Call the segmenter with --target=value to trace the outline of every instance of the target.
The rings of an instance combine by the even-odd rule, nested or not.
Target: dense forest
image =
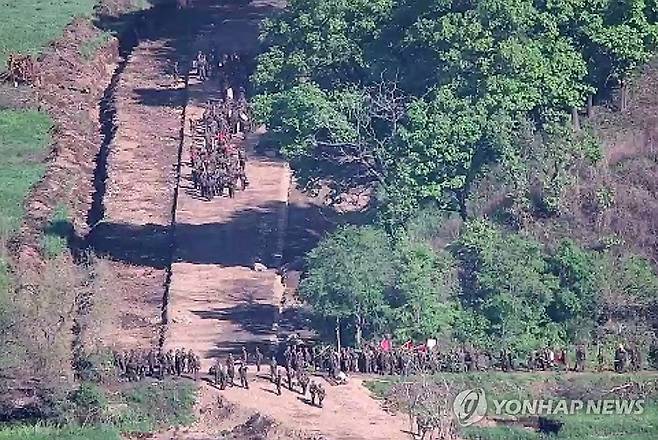
[[[470,0],[462,1],[364,0],[308,1],[293,0],[285,11],[264,23],[261,37],[267,49],[260,57],[253,79],[256,113],[269,128],[268,142],[278,146],[290,162],[298,181],[310,191],[324,189],[335,204],[366,196],[365,224],[342,227],[325,238],[309,255],[300,294],[327,323],[337,323],[358,341],[390,333],[400,340],[438,337],[451,342],[526,350],[546,344],[644,342],[647,349],[655,338],[658,283],[656,272],[655,185],[656,153],[647,151],[613,162],[601,122],[628,113],[639,72],[652,60],[658,37],[658,10],[655,2],[642,0],[534,0]]]

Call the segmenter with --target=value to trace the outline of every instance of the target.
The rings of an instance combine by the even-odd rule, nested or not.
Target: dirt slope
[[[189,159],[190,131],[186,120],[180,184],[175,216],[175,245],[168,306],[165,349],[176,348],[192,349],[202,356],[203,371],[207,371],[215,358],[225,359],[227,352],[239,353],[242,344],[250,350],[255,344],[266,347],[277,338],[276,324],[283,287],[273,269],[262,272],[252,270],[253,260],[258,257],[269,267],[274,267],[278,259],[274,256],[283,252],[288,214],[288,196],[290,189],[290,173],[286,163],[268,156],[255,154],[252,147],[258,142],[259,133],[249,136],[247,140],[249,155],[247,174],[251,184],[232,199],[226,196],[209,201],[202,199],[192,186]],[[200,400],[212,407],[219,397],[248,413],[264,415],[302,438],[351,439],[407,439],[403,417],[386,414],[357,379],[344,387],[332,387],[327,383],[328,393],[325,409],[313,407],[299,394],[288,391],[277,397],[267,378],[256,378],[251,365],[252,385],[249,390],[235,388],[220,391],[207,383],[202,384]],[[257,16],[242,14],[238,8],[217,21],[214,43],[222,50],[229,44],[231,50],[250,51],[254,46]],[[203,103],[218,94],[217,85],[212,81],[201,83],[193,77],[188,86],[189,98],[185,118],[199,118],[203,112]],[[165,437],[175,439],[202,439],[219,433],[221,424],[201,423]],[[238,428],[229,438],[251,438]],[[251,8],[264,8],[261,3],[253,2]],[[253,438],[276,438],[276,434],[270,433],[266,436]],[[205,38],[197,44],[214,44]],[[203,420],[208,407],[198,415]]]
[[[170,229],[183,110],[185,99],[184,82],[175,80],[168,72],[170,68],[169,58],[179,56],[173,52],[171,39],[157,38],[152,40],[145,39],[131,52],[115,93],[114,131],[107,160],[107,177],[103,200],[104,218],[93,230],[94,244],[97,251],[110,257],[121,282],[116,295],[116,310],[121,318],[121,323],[115,335],[109,336],[117,345],[134,347],[158,344],[167,267],[171,244]],[[159,101],[166,97],[165,104]]]

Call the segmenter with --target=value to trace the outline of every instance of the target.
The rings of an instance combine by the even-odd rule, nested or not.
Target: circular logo
[[[468,426],[478,422],[485,417],[487,410],[487,403],[484,391],[481,387],[476,389],[470,389],[460,392],[455,398],[453,405],[453,412],[458,422],[462,426]]]

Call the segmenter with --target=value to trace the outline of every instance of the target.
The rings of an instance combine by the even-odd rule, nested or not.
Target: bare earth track
[[[259,345],[266,353],[277,340],[277,322],[284,289],[274,269],[258,272],[252,270],[255,259],[261,259],[267,267],[276,268],[286,240],[291,175],[286,163],[270,154],[257,154],[254,150],[261,132],[247,136],[249,158],[246,171],[251,184],[232,199],[225,196],[209,201],[200,198],[191,183],[189,119],[201,117],[205,101],[220,92],[215,81],[200,82],[193,76],[186,81],[175,81],[168,73],[172,58],[182,59],[202,48],[255,54],[259,21],[279,5],[257,0],[245,6],[222,6],[222,1],[194,1],[186,16],[194,25],[178,34],[145,39],[133,50],[116,90],[116,131],[110,145],[104,201],[104,218],[94,229],[95,248],[112,257],[124,283],[117,305],[123,321],[116,337],[124,347],[156,345],[163,324],[163,349],[190,348],[202,357],[202,371],[207,372],[214,358]],[[220,391],[205,381],[200,388],[197,424],[189,428],[157,434],[156,439],[198,440],[216,438],[221,430],[232,428],[208,415],[219,412],[219,401],[238,409],[242,417],[233,418],[234,438],[246,438],[237,427],[253,414],[261,415],[256,424],[275,425],[266,438],[391,440],[407,438],[404,418],[386,413],[357,379],[342,387],[328,387],[325,409],[313,407],[301,395],[288,391],[277,397],[267,378],[257,376],[251,366],[252,388]],[[167,28],[167,23],[159,23],[157,28]]]
[[[158,344],[164,287],[171,240],[170,228],[180,141],[180,130],[185,98],[184,83],[166,74],[169,62],[167,57],[173,55],[172,42],[169,38],[144,39],[132,51],[115,92],[115,127],[107,161],[107,176],[103,201],[104,218],[94,229],[93,234],[96,250],[112,257],[116,271],[121,281],[121,290],[117,292],[116,304],[122,322],[111,339],[124,347],[148,347]],[[153,105],[151,97],[166,94],[169,98],[169,105]]]

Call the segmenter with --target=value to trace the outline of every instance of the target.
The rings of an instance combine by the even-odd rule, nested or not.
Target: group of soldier
[[[326,372],[330,381],[340,384],[348,373],[357,373],[387,375],[450,372],[454,373],[499,370],[507,372],[522,371],[585,371],[588,351],[584,345],[577,345],[573,351],[574,363],[570,364],[570,356],[566,349],[553,349],[548,347],[533,351],[522,360],[511,351],[502,349],[495,356],[488,350],[478,350],[464,347],[447,350],[402,347],[384,349],[375,344],[366,344],[362,349],[313,346],[302,344],[289,344],[279,357],[284,364],[280,366],[275,352],[265,356],[257,346],[252,354],[243,347],[240,357],[229,353],[224,361],[217,358],[209,371],[212,382],[222,390],[236,385],[249,390],[249,364],[255,365],[257,374],[267,365],[269,369],[269,380],[274,385],[277,395],[281,395],[284,387],[305,397],[310,394],[308,401],[311,405],[322,407],[326,396],[326,391],[322,383],[311,378],[311,372]],[[146,377],[162,379],[167,375],[177,377],[186,375],[198,381],[201,367],[200,357],[192,351],[179,349],[164,351],[141,351],[113,352],[114,364],[119,376],[130,381],[138,381]],[[617,373],[641,370],[643,363],[639,347],[634,344],[627,346],[621,344],[614,350],[613,367]],[[597,371],[606,370],[606,358],[600,345],[596,352]]]
[[[251,130],[250,115],[245,90],[243,86],[245,79],[244,68],[239,54],[225,54],[219,58],[199,51],[195,64],[200,79],[217,78],[221,92],[220,99],[208,101],[202,118],[189,121],[193,137],[190,154],[192,169],[192,179],[195,189],[200,190],[201,196],[209,200],[216,196],[222,196],[227,189],[229,197],[233,198],[238,185],[243,189],[249,184],[245,171],[247,156],[242,140],[243,134]]]
[[[566,371],[585,372],[588,360],[588,349],[583,345],[578,345],[570,350],[545,347],[540,350],[533,350],[524,357],[511,350],[501,350],[495,354],[490,351],[464,347],[446,350],[430,349],[412,349],[405,347],[386,350],[374,345],[365,345],[362,349],[342,348],[338,351],[332,347],[309,347],[301,345],[296,347],[288,347],[284,354],[286,366],[295,371],[298,365],[328,372],[330,377],[337,379],[342,372],[387,375],[406,375],[423,373],[489,371],[496,370],[507,372],[522,371]],[[605,371],[610,366],[618,373],[638,371],[642,369],[643,363],[641,351],[636,344],[631,344],[627,347],[620,343],[614,352],[611,366],[602,346],[597,347],[596,352],[595,367],[596,371]]]
[[[162,379],[166,376],[175,376],[179,377],[185,374],[190,375],[193,379],[198,381],[201,365],[199,356],[191,350],[187,351],[180,349],[175,350],[161,351],[150,350],[146,351],[140,350],[134,350],[119,352],[117,351],[113,352],[113,362],[119,377],[132,381],[138,381],[148,377]]]
[[[207,52],[199,49],[192,63],[192,67],[196,72],[198,78],[202,81],[213,79],[217,80],[220,90],[225,90],[229,88],[246,84],[248,81],[248,67],[243,56],[236,52],[232,53],[221,53],[215,48]]]
[[[308,372],[308,364],[300,363],[293,363],[287,358],[285,369],[279,367],[276,356],[272,355],[269,359],[269,380],[276,388],[277,395],[282,395],[282,388],[286,385],[291,392],[297,391],[304,397],[309,393],[311,405],[322,407],[326,394],[326,390],[322,384],[311,379]],[[256,372],[260,373],[265,361],[265,356],[257,346],[251,358],[243,346],[241,355],[238,360],[230,353],[223,363],[218,357],[209,372],[214,383],[221,390],[235,386],[236,372],[241,388],[249,389],[248,366],[249,361],[252,360],[256,367]],[[286,378],[285,385],[283,380],[284,374]]]

